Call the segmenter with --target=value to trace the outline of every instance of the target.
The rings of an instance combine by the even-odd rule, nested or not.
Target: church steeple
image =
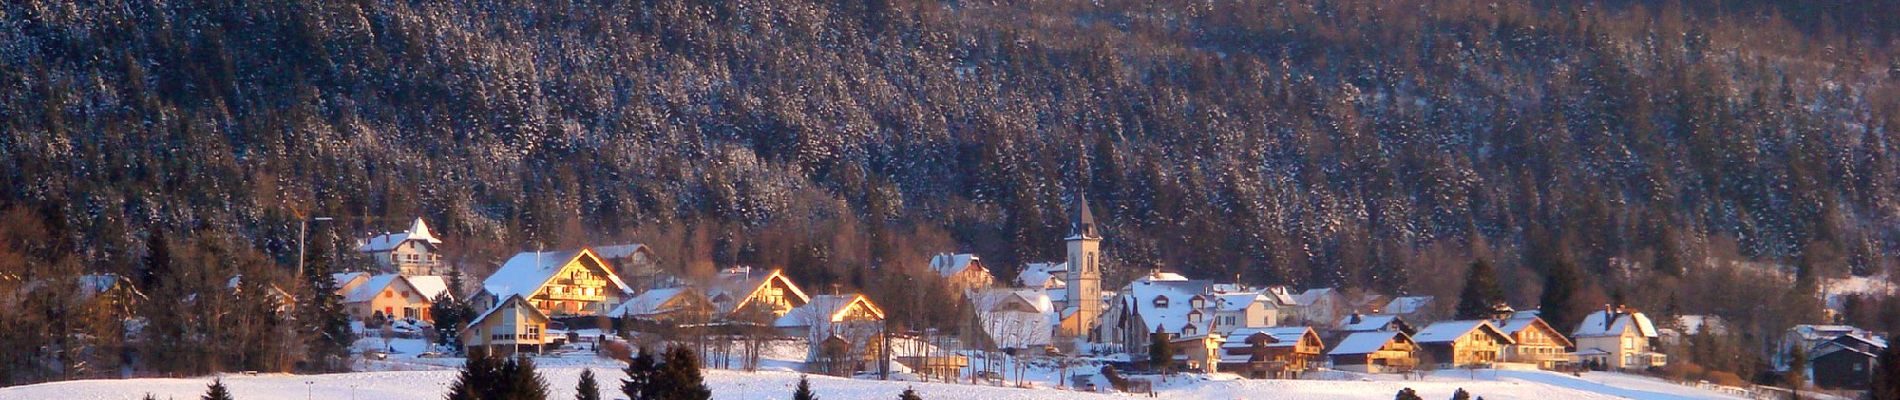
[[[1078,191],[1075,200],[1072,205],[1069,236],[1073,238],[1077,237],[1084,238],[1101,238],[1096,226],[1095,221],[1086,198],[1086,194]]]

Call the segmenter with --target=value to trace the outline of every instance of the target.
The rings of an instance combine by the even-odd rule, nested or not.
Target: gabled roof
[[[1366,315],[1362,314],[1349,314],[1338,321],[1335,325],[1340,332],[1362,332],[1386,330],[1388,327],[1396,325],[1402,329],[1409,327],[1400,317],[1395,315],[1381,314]],[[1356,317],[1360,320],[1356,323],[1352,321]]]
[[[1240,292],[1238,293],[1222,293],[1213,295],[1214,300],[1213,303],[1215,309],[1219,311],[1244,311],[1256,302],[1264,302],[1269,301],[1266,296],[1253,292]]]
[[[1588,314],[1572,333],[1572,337],[1603,337],[1620,336],[1625,329],[1634,329],[1641,335],[1648,338],[1657,338],[1658,334],[1654,324],[1641,312],[1625,313],[1598,310]]]
[[[1510,336],[1502,332],[1485,320],[1455,320],[1435,323],[1417,332],[1412,338],[1419,343],[1444,343],[1453,342],[1471,332],[1475,330],[1487,332],[1504,344],[1510,344],[1515,342]]]
[[[366,279],[371,275],[364,272],[343,272],[331,274],[338,288],[342,288],[355,279]]]
[[[1228,333],[1222,345],[1223,348],[1242,348],[1251,347],[1248,338],[1258,334],[1263,334],[1273,339],[1270,343],[1266,347],[1295,347],[1303,337],[1311,333],[1316,339],[1318,334],[1309,327],[1297,326],[1287,326],[1285,327],[1248,328],[1240,328]]]
[[[1814,341],[1818,341],[1829,340],[1845,334],[1858,335],[1863,335],[1867,332],[1856,327],[1847,325],[1825,325],[1803,324],[1790,328],[1790,332],[1800,336],[1803,340]]]
[[[1566,347],[1574,346],[1574,342],[1536,315],[1520,312],[1515,314],[1511,318],[1500,321],[1497,325],[1498,329],[1507,335],[1516,336],[1519,332],[1529,329],[1541,329],[1551,334],[1546,336],[1554,338]]]
[[[489,293],[501,298],[513,295],[531,296],[553,278],[568,264],[584,258],[593,258],[598,264],[599,258],[588,247],[583,249],[546,252],[521,252],[509,259],[501,268],[484,280],[484,289]],[[600,272],[617,288],[623,293],[632,293],[631,289],[606,264],[600,263]]]
[[[639,317],[657,315],[677,311],[677,308],[669,304],[676,298],[702,296],[695,290],[688,287],[676,287],[650,290],[618,306],[607,314],[611,317]]]
[[[1434,300],[1434,296],[1407,296],[1392,299],[1385,307],[1384,312],[1392,314],[1410,314],[1425,310],[1430,304]]]
[[[734,312],[752,301],[755,294],[767,284],[773,281],[781,281],[789,290],[789,295],[795,296],[801,303],[808,303],[812,300],[780,270],[776,269],[762,273],[755,273],[751,267],[733,267],[721,272],[706,294],[709,299],[723,295],[729,298],[728,302],[715,302],[722,314]]]
[[[530,304],[521,295],[511,295],[498,302],[495,306],[484,312],[469,322],[468,326],[474,326],[478,325],[498,311],[507,308],[511,305],[515,305],[520,308],[528,310],[540,319],[545,320],[549,317],[537,308]]]
[[[966,270],[972,267],[981,268],[988,274],[987,268],[983,268],[979,257],[973,254],[964,253],[962,254],[950,254],[946,253],[933,256],[930,262],[930,267],[942,276],[947,277],[953,276]]]
[[[445,278],[438,276],[406,276],[404,279],[420,294],[425,298],[433,300],[434,298],[443,293],[448,292],[452,298],[458,295],[449,291],[448,283]]]
[[[1053,327],[1059,322],[1047,295],[1036,289],[991,289],[971,292],[967,295],[986,334],[1001,348],[1022,348],[1052,344]],[[1027,304],[1032,311],[997,311],[1001,306],[1014,303]]]
[[[1377,331],[1375,332],[1360,332],[1354,333],[1341,340],[1333,349],[1327,352],[1328,355],[1348,355],[1369,354],[1378,351],[1388,343],[1396,340],[1402,342],[1411,342],[1411,338],[1402,332],[1389,332]]]
[[[625,258],[639,252],[652,252],[649,248],[643,244],[633,243],[631,244],[624,244],[600,246],[593,247],[593,249],[600,258],[607,259],[614,259]]]
[[[883,311],[870,302],[867,298],[859,294],[848,295],[826,295],[814,296],[804,305],[798,307],[775,321],[774,326],[779,327],[808,327],[816,324],[820,325],[839,321],[852,306],[859,304],[873,314],[876,319],[882,320],[884,316]]]
[[[412,240],[418,240],[433,244],[441,244],[442,240],[435,238],[422,218],[416,218],[408,231],[374,236],[366,240],[355,251],[362,252],[382,252],[392,250],[403,243]]]
[[[1131,304],[1124,304],[1136,312],[1145,323],[1145,332],[1152,333],[1157,331],[1178,332],[1190,324],[1190,313],[1197,311],[1190,306],[1190,300],[1205,293],[1212,284],[1208,281],[1188,280],[1177,274],[1167,273],[1154,273],[1142,277],[1128,284],[1123,291],[1123,301]],[[1168,306],[1164,308],[1155,306],[1155,298],[1166,297]],[[1213,321],[1212,315],[1203,315],[1201,325]],[[1207,332],[1208,326],[1197,326],[1197,331]]]
[[[1313,305],[1317,301],[1322,298],[1336,295],[1334,288],[1316,288],[1314,289],[1309,289],[1293,296],[1294,299],[1298,305],[1307,306]]]
[[[372,277],[367,281],[353,289],[349,294],[345,296],[344,302],[348,303],[363,302],[372,300],[386,288],[399,282],[405,287],[414,288],[412,284],[408,283],[403,276],[395,274],[385,274]]]
[[[1045,262],[1043,263],[1027,263],[1016,278],[1016,284],[1023,287],[1042,288],[1062,288],[1067,286],[1062,277],[1067,275],[1067,262]]]

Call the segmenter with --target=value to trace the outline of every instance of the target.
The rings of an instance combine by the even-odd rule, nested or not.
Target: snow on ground
[[[1458,387],[1493,400],[1606,399],[1730,399],[1734,397],[1643,377],[1609,373],[1589,373],[1580,378],[1542,371],[1443,371],[1419,380],[1404,380],[1391,375],[1336,374],[1354,380],[1247,380],[1228,375],[1177,375],[1165,383],[1160,397],[1181,400],[1265,399],[1390,399],[1399,388],[1412,387],[1427,399],[1448,398]],[[238,399],[298,399],[303,398],[350,399],[441,399],[457,372],[452,370],[387,371],[318,375],[224,375],[224,380]],[[890,399],[907,387],[913,387],[926,399],[1034,399],[1073,400],[1126,398],[1122,395],[1087,393],[1050,388],[1028,389],[958,384],[883,381],[812,376],[814,388],[824,399]],[[161,398],[191,399],[200,396],[211,378],[73,381],[0,388],[0,399],[137,399],[149,392]],[[786,371],[748,372],[712,370],[706,374],[715,399],[771,400],[788,398],[799,373]],[[551,398],[571,398],[581,368],[573,366],[543,368],[542,373],[551,387]],[[596,359],[595,369],[610,399],[621,375],[616,362]]]

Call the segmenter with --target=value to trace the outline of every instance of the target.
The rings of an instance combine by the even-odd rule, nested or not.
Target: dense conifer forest
[[[900,300],[933,252],[974,251],[1006,279],[1024,262],[1060,259],[1072,193],[1085,191],[1104,227],[1111,287],[1151,268],[1298,288],[1333,286],[1454,298],[1473,259],[1489,260],[1509,301],[1533,307],[1553,265],[1575,266],[1585,304],[1624,302],[1655,312],[1721,314],[1745,329],[1738,343],[1757,346],[1789,324],[1816,321],[1824,283],[1849,275],[1882,276],[1900,261],[1900,91],[1900,2],[1446,1],[1415,0],[1163,1],[671,0],[633,1],[24,1],[0,4],[0,287],[8,321],[44,321],[79,312],[140,312],[44,298],[71,288],[34,283],[102,271],[136,278],[137,296],[188,296],[243,285],[233,296],[260,296],[267,281],[294,292],[300,215],[336,217],[311,228],[329,250],[367,232],[400,229],[416,216],[427,218],[476,277],[515,251],[631,241],[652,244],[670,268],[693,277],[730,264],[781,266],[808,287],[862,288],[891,309],[893,322],[944,324]],[[262,334],[205,322],[265,316],[269,310],[204,310],[179,315],[213,334],[254,341],[243,354],[179,360],[69,350],[96,319],[0,332],[0,340],[43,350],[5,356],[1,383],[108,374],[120,367],[155,372],[314,367]],[[1846,317],[1870,327],[1900,328],[1899,306],[1871,297]],[[1745,375],[1761,363],[1716,354]],[[335,269],[362,264],[340,256]]]

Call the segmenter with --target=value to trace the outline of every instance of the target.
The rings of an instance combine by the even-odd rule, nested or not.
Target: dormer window
[[[1189,314],[1189,321],[1197,323],[1202,321],[1203,317],[1202,313],[1198,311],[1194,311]]]
[[[1205,302],[1203,298],[1197,296],[1191,299],[1191,308],[1195,308],[1197,309],[1205,307]]]
[[[1169,304],[1169,299],[1165,296],[1157,296],[1153,301],[1153,306],[1156,308],[1168,308]]]
[[[1190,325],[1184,327],[1182,331],[1182,336],[1190,336],[1195,335],[1199,332],[1195,326]],[[1195,316],[1198,318],[1198,315]]]

